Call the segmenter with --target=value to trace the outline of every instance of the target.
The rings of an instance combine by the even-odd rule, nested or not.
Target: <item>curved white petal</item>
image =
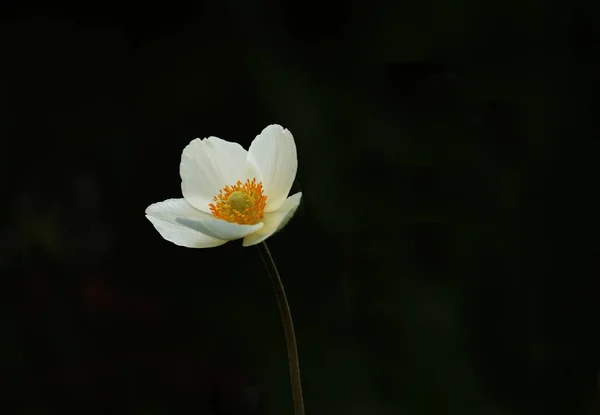
[[[263,185],[264,192],[267,196],[267,203],[265,211],[270,212],[276,211],[282,204],[286,200],[295,178],[297,169],[297,153],[295,143],[292,134],[286,129],[279,125],[270,125],[265,128],[253,141],[248,151],[248,161],[255,167],[258,172]]]
[[[190,228],[217,239],[220,239],[229,241],[242,238],[250,234],[255,232],[263,227],[262,221],[254,225],[243,225],[219,219],[206,215],[206,217],[194,219],[182,218],[178,218],[177,222]]]
[[[262,242],[281,229],[287,224],[294,214],[300,203],[301,199],[302,193],[297,193],[285,200],[284,202],[277,211],[265,214],[263,221],[264,225],[261,229],[256,232],[245,237],[243,243],[244,248]]]
[[[184,198],[179,199],[170,199],[150,205],[145,212],[146,216],[163,238],[177,245],[192,248],[202,248],[215,247],[226,243],[227,241],[211,237],[176,222],[176,218],[184,217],[189,218],[195,218],[202,217],[207,214],[199,211],[189,204]]]
[[[208,205],[212,200],[225,185],[234,185],[238,180],[245,181],[247,177],[247,152],[239,144],[222,140],[216,137],[209,137],[205,139],[194,139],[183,150],[180,166],[181,186],[184,198],[196,208],[208,213],[211,212]]]

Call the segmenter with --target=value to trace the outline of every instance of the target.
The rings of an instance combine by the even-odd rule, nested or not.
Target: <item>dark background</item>
[[[600,79],[598,2],[489,1],[367,2],[277,2],[264,0],[128,6],[113,1],[73,6],[0,3],[0,166],[2,188],[0,248],[0,389],[3,414],[292,414],[292,408],[283,331],[272,290],[255,248],[242,248],[240,241],[205,250],[184,249],[164,241],[143,215],[148,204],[181,195],[178,169],[182,148],[194,138],[214,135],[246,146],[267,124],[280,123],[295,135],[300,166],[294,191],[303,191],[303,202],[293,221],[269,242],[286,286],[296,324],[307,414],[491,414],[599,414],[600,316],[598,265],[596,153],[591,143],[599,134],[595,111]]]

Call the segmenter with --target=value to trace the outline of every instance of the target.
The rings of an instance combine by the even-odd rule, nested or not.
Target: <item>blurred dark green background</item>
[[[596,111],[600,74],[598,2],[491,1],[365,2],[277,2],[266,0],[128,6],[114,1],[73,6],[0,3],[0,119],[2,191],[0,242],[0,399],[5,414],[292,414],[284,336],[275,299],[256,250],[235,242],[207,250],[182,249],[163,240],[143,215],[148,204],[181,195],[178,169],[182,148],[194,138],[214,135],[246,146],[268,124],[279,123],[295,134],[300,166],[294,191],[304,192],[302,207],[285,230],[268,240],[286,286],[296,324],[307,415],[470,414],[503,415],[540,414],[584,415],[600,413],[598,370],[600,364],[597,182],[594,178],[597,156],[591,144],[600,132]]]

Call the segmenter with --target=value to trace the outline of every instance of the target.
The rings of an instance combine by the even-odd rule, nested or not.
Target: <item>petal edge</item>
[[[196,217],[199,212],[195,209],[184,199],[168,199],[164,201],[151,204],[145,211],[145,216],[164,239],[176,245],[191,248],[207,248],[219,246],[227,242],[227,241],[214,238],[199,232],[176,222],[176,218],[183,216]]]
[[[242,225],[211,217],[192,219],[184,218],[176,218],[177,223],[178,223],[214,238],[229,241],[244,238],[244,237],[257,231],[264,226],[262,222],[260,222],[254,225]]]

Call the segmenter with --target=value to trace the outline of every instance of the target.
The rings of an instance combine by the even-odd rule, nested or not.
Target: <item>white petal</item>
[[[294,181],[297,169],[297,153],[295,143],[291,133],[279,125],[270,125],[263,130],[253,141],[248,151],[248,160],[258,171],[267,199],[266,212],[272,212],[278,209],[286,199]]]
[[[285,200],[284,202],[277,211],[265,214],[263,221],[264,225],[262,229],[252,234],[245,237],[243,243],[245,247],[250,246],[262,242],[281,229],[287,224],[294,214],[301,201],[302,193],[297,193]]]
[[[170,199],[150,205],[145,212],[147,217],[164,239],[180,246],[195,248],[205,248],[218,246],[227,242],[227,241],[211,237],[176,222],[176,218],[183,217],[196,219],[207,214],[199,211],[189,204],[184,198],[179,199]]]
[[[208,213],[211,212],[208,205],[212,200],[225,185],[234,185],[238,180],[244,181],[249,177],[246,173],[247,165],[247,152],[239,144],[222,140],[216,137],[210,137],[205,139],[196,139],[190,142],[183,150],[180,167],[181,185],[184,198],[196,208]]]
[[[242,225],[215,218],[207,215],[206,217],[196,219],[178,218],[176,222],[215,238],[229,241],[242,238],[257,231],[263,227],[262,221],[254,225]]]

